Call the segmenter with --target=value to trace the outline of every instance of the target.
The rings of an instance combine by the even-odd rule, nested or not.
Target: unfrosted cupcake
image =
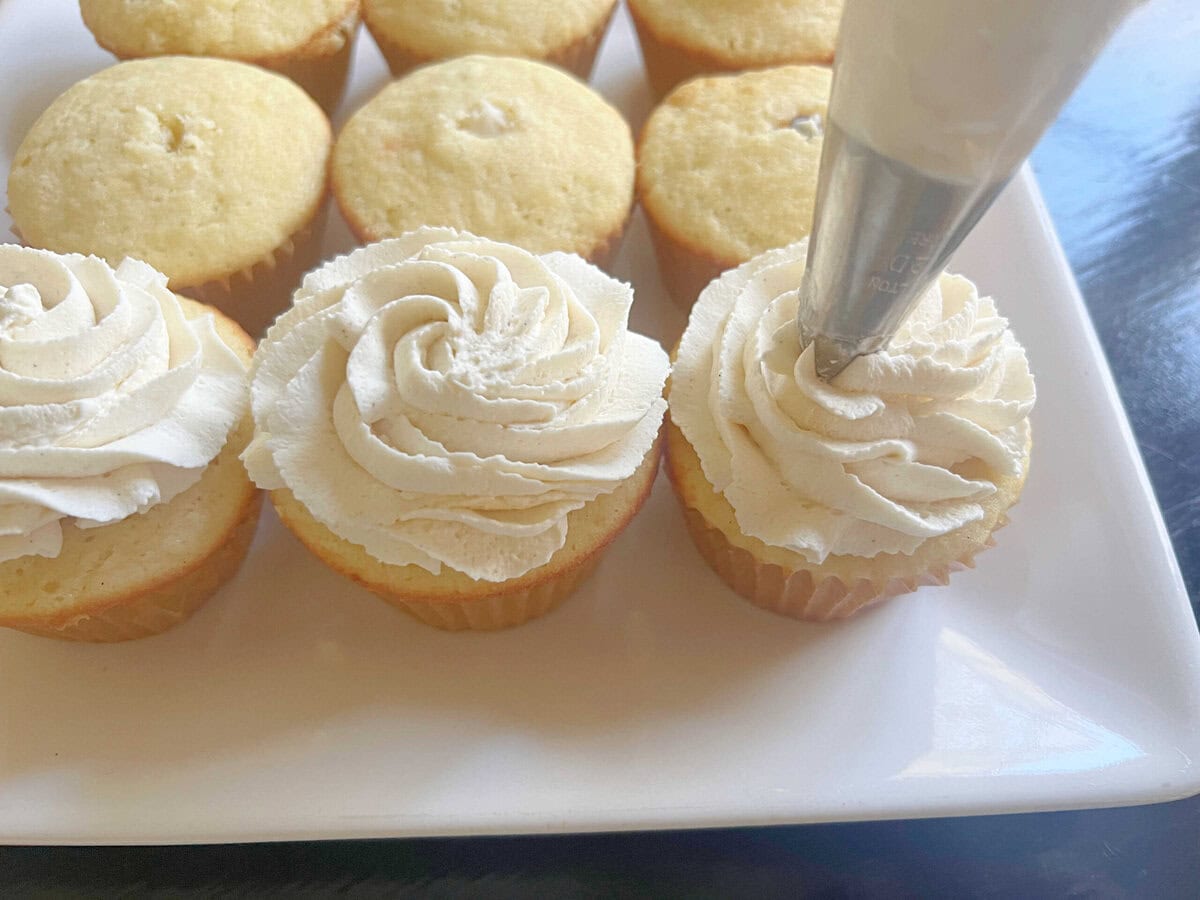
[[[268,489],[283,522],[326,564],[429,624],[448,629],[496,629],[521,623],[554,607],[573,590],[642,505],[656,475],[668,358],[656,342],[625,330],[633,291],[572,254],[541,255],[446,229],[423,230],[370,246],[327,264],[307,277],[290,310],[277,321],[259,348],[252,372],[251,397],[257,433],[243,459],[258,486]]]
[[[336,108],[344,90],[359,22],[359,0],[189,0],[150,3],[144,0],[79,0],[83,19],[99,44],[122,60],[167,55],[212,56],[249,63],[279,72],[300,84],[330,115]]]
[[[660,98],[679,83],[702,74],[732,72],[790,64],[832,64],[843,0],[629,0],[629,9],[636,28],[649,81]]]
[[[971,564],[1020,494],[1028,469],[1034,385],[1025,354],[991,301],[964,278],[943,274],[884,351],[856,360],[829,385],[815,375],[811,348],[800,351],[796,323],[798,292],[805,262],[806,242],[764,254],[721,277],[701,294],[677,352],[669,395],[668,469],[694,541],[707,561],[734,590],[761,607],[800,619],[846,617],[872,602],[931,583],[945,583],[951,572]]]
[[[314,101],[290,80],[250,65],[208,58],[163,57],[119,63],[74,85],[52,103],[31,128],[16,153],[8,181],[8,201],[15,229],[27,244],[59,252],[99,255],[115,266],[128,256],[145,261],[169,277],[172,289],[214,305],[257,335],[287,302],[301,275],[316,263],[323,229],[331,135],[328,120]]]
[[[811,66],[788,66],[757,72],[697,79],[679,87],[651,113],[638,144],[637,192],[649,226],[664,282],[674,300],[687,309],[714,277],[770,248],[785,246],[808,235],[811,226],[831,78],[829,69]]]
[[[114,270],[101,260],[5,245],[0,246],[0,549],[0,625],[42,635],[82,641],[118,641],[157,633],[185,619],[237,570],[254,533],[260,497],[237,459],[252,431],[248,414],[246,369],[254,344],[236,324],[196,302],[176,297],[166,287],[166,278],[144,264],[126,260]]]
[[[469,56],[425,67],[387,86],[348,121],[338,136],[333,157],[332,181],[335,198],[352,230],[364,243],[398,236],[424,225],[454,227],[540,253],[555,250],[571,252],[604,266],[618,249],[633,202],[634,161],[632,136],[622,116],[590,88],[551,66],[516,58]]]
[[[384,55],[394,76],[400,76],[415,67],[438,60],[478,53],[524,57],[557,65],[586,80],[590,75],[599,46],[617,4],[614,0],[405,0],[364,0],[364,17],[368,27]]]

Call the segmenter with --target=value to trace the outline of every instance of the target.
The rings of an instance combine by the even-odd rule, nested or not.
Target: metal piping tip
[[[797,323],[802,350],[812,345],[815,368],[819,378],[828,383],[844,370],[856,357],[863,354],[863,348],[852,342],[840,341],[834,338],[814,332],[806,326],[802,317]]]
[[[844,132],[832,118],[825,131],[817,197],[797,313],[802,345],[814,344],[816,374],[829,383],[857,357],[883,349],[941,271],[949,256],[997,194],[1003,183],[981,184],[944,181],[885,156]]]
[[[815,368],[819,377],[828,384],[838,375],[860,354],[853,344],[840,342],[822,335],[817,335],[812,342],[813,347]]]

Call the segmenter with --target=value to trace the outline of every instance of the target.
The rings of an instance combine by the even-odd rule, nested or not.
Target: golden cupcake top
[[[469,56],[425,67],[383,89],[347,122],[335,145],[332,174],[335,197],[355,232],[366,241],[396,236],[424,225],[446,225],[514,244],[536,253],[562,249],[588,255],[607,235],[620,232],[631,205],[634,175],[633,145],[629,129],[621,115],[590,88],[554,67],[518,58]]]
[[[638,191],[641,202],[656,223],[678,241],[732,266],[768,249],[788,244],[807,235],[811,225],[831,75],[828,69],[812,66],[787,66],[763,71],[695,79],[679,87],[653,112],[642,133],[638,154]]]
[[[324,196],[330,141],[329,123],[314,100],[287,78],[241,63],[206,58],[164,57],[120,63],[76,84],[55,100],[34,124],[16,152],[8,183],[8,200],[15,226],[26,243],[58,252],[100,255],[114,265],[131,255],[168,274],[175,289],[233,274],[267,258],[313,218]]]
[[[340,26],[346,19],[356,15],[360,0],[171,0],[167,2],[147,2],[143,0],[80,0],[80,8],[85,22],[100,44],[122,58],[170,54],[207,55],[259,60],[303,49],[317,56],[335,51],[347,38]]]
[[[363,15],[370,27],[392,36],[406,46],[419,49],[422,55],[433,59],[468,53],[490,53],[542,57],[585,36],[610,14],[616,0],[509,0],[503,3],[492,0],[364,0]]]
[[[662,41],[704,53],[729,68],[750,68],[798,62],[831,64],[842,10],[842,0],[629,0],[630,12]]]

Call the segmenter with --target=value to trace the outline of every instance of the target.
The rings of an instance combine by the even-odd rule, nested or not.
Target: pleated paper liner
[[[289,78],[305,90],[322,108],[329,117],[335,113],[345,90],[360,18],[357,2],[350,14],[315,34],[303,45],[283,54],[254,59],[240,58],[235,60],[277,72]],[[97,37],[97,43],[121,61],[163,54],[150,53],[133,55],[120,53],[100,42]]]
[[[652,214],[643,203],[643,209],[662,280],[673,302],[680,308],[686,311],[691,309],[703,289],[724,272],[739,265],[740,261],[727,263],[694,249],[684,242],[675,238],[668,229],[659,225]]]
[[[373,558],[361,547],[339,537],[317,519],[287,490],[271,491],[271,499],[284,525],[318,558],[336,572],[370,590],[373,594],[429,625],[446,630],[494,631],[515,626],[552,611],[594,571],[607,547],[621,533],[648,498],[657,471],[660,454],[657,442],[634,474],[611,493],[600,496],[567,516],[567,543],[547,563],[507,582],[482,582],[443,566],[443,574],[435,575],[419,567],[388,565]]]
[[[328,215],[329,203],[327,199],[320,204],[310,222],[290,236],[270,254],[252,265],[226,276],[193,286],[171,287],[181,293],[215,307],[239,323],[254,338],[261,336],[278,315],[289,307],[292,295],[306,273],[313,269],[321,259],[321,247]]]
[[[2,622],[8,627],[35,635],[74,641],[106,643],[126,641],[159,634],[185,621],[237,572],[247,554],[256,530],[262,495],[255,490],[240,519],[224,541],[210,554],[197,560],[191,568],[175,577],[145,590],[131,592],[128,598],[99,610],[73,616],[61,622],[28,620]]]
[[[604,544],[565,567],[543,566],[549,571],[543,575],[536,570],[513,585],[479,582],[464,586],[459,594],[437,587],[437,577],[415,566],[391,566],[369,558],[362,549],[340,538],[318,521],[286,489],[271,492],[271,500],[283,522],[311,552],[330,568],[372,592],[376,596],[424,623],[445,630],[493,631],[514,627],[551,611],[570,595],[594,570],[604,550]]]
[[[615,2],[609,13],[592,31],[538,60],[562,68],[584,81],[590,78],[601,41],[606,33],[617,6]],[[414,52],[412,48],[394,40],[377,28],[371,28],[368,20],[368,28],[383,55],[394,78],[398,78],[418,67],[440,61],[445,57],[440,56],[432,57]],[[498,50],[473,52],[488,52],[492,55],[521,55]]]
[[[612,265],[623,244],[632,216],[633,209],[631,205],[630,210],[621,226],[615,231],[605,237],[583,256],[590,263],[605,271],[610,271]]]
[[[759,63],[736,64],[720,59],[701,48],[693,48],[685,46],[657,33],[651,25],[640,17],[634,3],[629,3],[628,7],[642,53],[647,77],[656,101],[661,102],[672,89],[682,82],[701,75],[730,73],[767,67]],[[832,65],[832,57],[804,59],[783,59],[776,61],[774,65],[793,64]]]
[[[974,557],[982,550],[995,544],[990,536],[985,544],[959,558],[933,566],[923,573],[880,579],[860,578],[848,584],[837,576],[815,577],[809,569],[791,570],[776,564],[759,561],[749,551],[730,542],[723,532],[711,526],[696,509],[684,507],[688,532],[704,559],[737,594],[762,608],[781,615],[808,621],[826,621],[848,617],[871,605],[902,594],[911,592],[922,586],[947,585],[952,573],[974,567]],[[1007,518],[1002,516],[996,528],[1007,524]]]
[[[411,598],[404,598],[382,591],[372,590],[378,597],[427,624],[443,630],[454,631],[468,630],[483,631],[503,630],[519,625],[550,612],[570,596],[594,571],[603,555],[602,551],[595,553],[575,568],[531,588],[517,592],[458,602],[423,601]]]
[[[660,102],[676,85],[699,75],[730,70],[728,66],[719,63],[706,55],[660,38],[653,28],[638,15],[631,3],[629,9],[642,54],[646,75],[656,102]]]
[[[763,558],[731,539],[727,528],[736,528],[736,515],[724,496],[714,491],[704,476],[698,455],[675,423],[667,422],[667,468],[672,487],[684,511],[688,531],[704,559],[737,594],[761,607],[792,618],[816,621],[845,618],[874,603],[929,585],[946,585],[952,573],[973,567],[976,554],[993,545],[992,533],[1007,523],[1007,512],[1018,499],[1029,465],[1019,477],[1000,479],[995,493],[985,501],[983,518],[946,535],[928,540],[911,556],[892,554],[865,559],[833,555],[822,564],[811,564],[800,555],[764,546],[762,556],[775,555],[775,561]],[[986,477],[983,471],[970,471],[971,476]]]
[[[282,74],[299,84],[322,108],[328,116],[333,117],[344,94],[359,27],[359,9],[356,3],[352,12],[341,21],[333,24],[313,37],[306,45],[284,56],[253,60],[254,63]],[[327,45],[339,48],[331,53],[326,50]]]
[[[63,523],[63,549],[57,558],[23,557],[0,563],[0,625],[37,635],[75,641],[116,642],[154,635],[183,622],[237,571],[247,553],[256,530],[262,500],[238,458],[253,432],[248,415],[196,484],[173,499],[115,523],[92,529],[80,529],[71,522]]]

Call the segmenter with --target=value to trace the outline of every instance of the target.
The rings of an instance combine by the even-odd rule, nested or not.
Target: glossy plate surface
[[[996,546],[946,588],[924,589],[840,625],[810,626],[774,617],[734,598],[692,549],[664,477],[646,507],[580,593],[548,618],[493,636],[442,634],[410,620],[322,568],[267,512],[243,572],[187,624],[158,638],[117,646],[76,646],[13,633],[0,634],[0,843],[200,842],[681,827],[925,816],[1112,805],[1175,798],[1200,790],[1200,640],[1160,519],[1096,341],[1033,184],[1024,172],[972,235],[952,265],[995,295],[1029,350],[1039,385],[1033,470],[1022,501]],[[110,63],[78,20],[76,4],[0,0],[0,149],[4,170],[33,119],[63,88]],[[636,218],[616,271],[638,287],[634,326],[671,343],[684,321],[662,291],[642,221]],[[605,45],[594,84],[640,126],[651,104],[624,9]],[[348,111],[384,83],[383,64],[368,37],[361,42]],[[330,230],[330,255],[351,246],[340,223]]]

